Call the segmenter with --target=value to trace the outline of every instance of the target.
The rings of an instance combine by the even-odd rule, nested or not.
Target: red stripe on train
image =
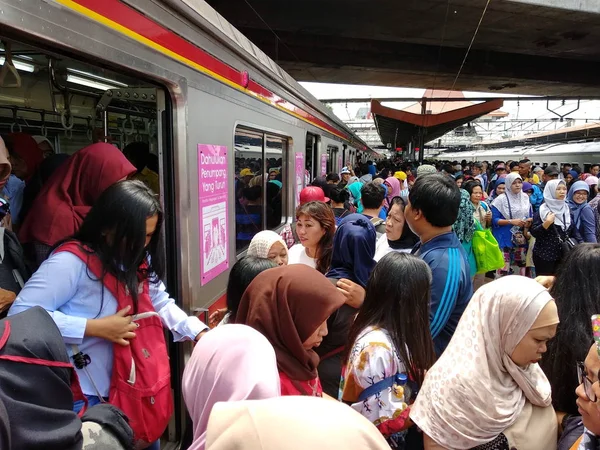
[[[139,12],[117,0],[74,0],[74,2],[140,35],[179,55],[196,63],[243,88],[242,79],[242,73],[212,56],[193,44],[153,21]],[[259,95],[266,98],[271,102],[345,139],[351,140],[351,137],[299,107],[278,96],[251,79],[247,89],[252,94]]]

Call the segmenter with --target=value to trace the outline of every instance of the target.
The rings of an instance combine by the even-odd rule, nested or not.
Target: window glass
[[[336,167],[337,165],[338,146],[331,146],[331,145],[327,147],[327,154],[328,158],[327,165],[327,174],[331,172],[336,172],[340,169]]]
[[[265,229],[274,229],[281,225],[284,216],[283,211],[284,200],[286,197],[285,164],[287,153],[287,139],[262,132],[238,127],[235,136],[235,191],[236,233],[236,248],[238,252],[242,251],[247,248],[254,235]]]
[[[268,229],[273,229],[281,225],[283,217],[283,210],[284,188],[285,186],[283,174],[283,154],[287,152],[287,141],[280,137],[268,135],[266,137],[265,155],[268,177],[268,183],[265,191],[266,197],[266,225]]]

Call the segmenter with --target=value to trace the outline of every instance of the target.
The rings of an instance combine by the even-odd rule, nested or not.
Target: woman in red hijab
[[[21,161],[13,161],[13,174],[26,182],[28,182],[44,159],[44,155],[33,137],[25,133],[20,132],[18,133],[12,133],[8,135],[8,138],[11,142],[13,150]]]
[[[74,234],[78,229],[86,215],[102,192],[116,182],[125,179],[136,172],[136,168],[128,161],[119,149],[110,144],[96,143],[84,148],[74,154],[54,172],[41,190],[23,224],[19,236],[21,242],[25,244],[37,268],[46,259],[51,248],[58,242]]]
[[[345,298],[332,283],[319,272],[303,264],[295,264],[266,270],[258,275],[245,291],[235,318],[236,323],[248,325],[263,334],[269,341],[275,350],[280,379],[282,395],[297,395],[322,396],[322,387],[316,370],[320,360],[314,348],[319,346],[327,332],[327,318],[345,303]]]

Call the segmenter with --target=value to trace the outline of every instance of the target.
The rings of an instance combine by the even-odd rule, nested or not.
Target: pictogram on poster
[[[229,265],[228,224],[227,204],[228,194],[227,165],[227,147],[218,145],[198,144],[199,204],[200,244],[201,276],[201,285],[204,285],[224,271],[228,269]]]

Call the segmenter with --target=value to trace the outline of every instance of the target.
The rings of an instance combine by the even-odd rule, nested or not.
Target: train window
[[[267,189],[265,190],[266,204],[266,225],[268,229],[274,229],[281,225],[283,220],[283,201],[286,192],[283,174],[283,155],[287,153],[287,139],[271,135],[266,135],[265,157],[268,173],[268,178]]]
[[[337,165],[337,157],[339,149],[337,146],[328,145],[327,148],[327,168],[326,172],[328,173],[336,171],[336,172],[340,170],[340,168],[336,167]]]
[[[284,161],[287,155],[288,143],[286,138],[265,133],[261,131],[238,127],[235,133],[235,175],[236,251],[242,251],[247,247],[256,233],[265,229],[274,229],[281,225],[284,217],[284,201],[287,193]]]
[[[305,181],[305,184],[307,184],[316,177],[320,175],[321,167],[321,162],[318,158],[318,152],[319,146],[320,136],[307,133],[306,138],[305,158],[306,168],[308,171],[309,175]]]

